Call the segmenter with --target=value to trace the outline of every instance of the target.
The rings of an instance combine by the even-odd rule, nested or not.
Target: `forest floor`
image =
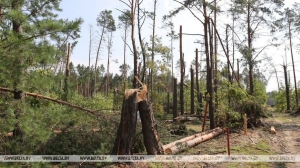
[[[246,136],[243,131],[237,132],[231,132],[230,137],[231,155],[294,155],[300,152],[300,116],[296,116],[286,113],[279,113],[271,110],[267,114],[269,118],[262,119],[264,126],[259,128],[249,129]],[[292,168],[296,168],[300,167],[300,163],[259,162],[246,162],[242,163],[236,162],[221,162],[211,163],[213,162],[206,163],[202,162],[196,163],[191,162],[183,163],[184,162],[172,163],[165,162],[163,163],[135,163],[131,165],[110,165],[104,167],[145,167],[154,168],[159,167],[166,168],[170,167],[179,168],[187,167],[220,168],[228,167],[229,168],[236,167],[240,168],[241,167],[265,167],[286,168],[284,167]],[[227,144],[226,135],[225,133],[211,140],[209,140],[194,147],[186,150],[179,155],[227,155]],[[200,127],[186,124],[188,128],[198,132],[200,131]],[[271,126],[274,126],[276,130],[276,134],[271,134],[269,131]]]

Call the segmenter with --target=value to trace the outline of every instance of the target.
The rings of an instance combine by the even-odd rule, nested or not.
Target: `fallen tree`
[[[45,96],[37,94],[37,93],[24,92],[24,94],[30,96],[44,99],[48,100],[61,104],[69,106],[86,112],[89,113],[99,116],[101,115],[96,111],[88,109],[72,104],[65,101],[60,100]],[[1,87],[0,86],[0,91],[15,93],[13,90],[7,88]]]
[[[168,144],[167,145],[163,145],[163,149],[165,154],[175,154],[180,152],[189,147],[192,147],[197,145],[202,142],[206,141],[215,137],[219,135],[225,131],[227,129],[225,129],[218,127],[217,128],[201,133],[195,134],[193,135],[179,140]]]

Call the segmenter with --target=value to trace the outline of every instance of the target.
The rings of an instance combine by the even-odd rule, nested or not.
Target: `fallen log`
[[[179,143],[180,143],[191,140],[197,137],[202,136],[206,134],[208,134],[214,131],[221,131],[221,128],[219,127],[216,128],[211,130],[209,130],[205,132],[203,132],[189,136],[176,141],[170,143],[165,145],[163,145],[163,150],[165,150],[174,146]]]
[[[180,152],[189,147],[192,147],[197,145],[202,142],[206,141],[219,135],[225,131],[227,129],[223,129],[219,127],[202,133],[201,133],[193,135],[171,143],[163,146],[163,148],[165,152],[165,154],[175,154]]]
[[[37,93],[24,92],[24,94],[30,96],[44,99],[48,100],[61,104],[69,106],[73,108],[79,109],[79,110],[87,112],[85,113],[90,113],[95,115],[100,116],[100,113],[96,111],[88,109],[72,104],[71,103],[60,100],[45,96],[37,94]],[[2,87],[0,87],[0,91],[2,91],[14,93],[14,91],[10,89]]]
[[[184,121],[195,121],[200,119],[196,117],[188,117],[180,116],[173,119],[177,120],[178,120],[178,119],[183,122]]]

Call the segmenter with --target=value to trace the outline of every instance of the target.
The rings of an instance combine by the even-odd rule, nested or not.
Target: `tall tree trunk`
[[[124,65],[123,69],[123,73],[124,87],[124,92],[126,90],[126,86],[127,76],[127,72],[126,57],[126,49],[127,45],[126,47],[127,37],[127,27],[125,28],[124,43],[124,60],[123,65]]]
[[[24,86],[24,82],[23,84],[22,79],[24,72],[23,67],[24,59],[22,55],[19,55],[21,56],[15,58],[14,62],[15,74],[16,75],[14,79],[13,84],[14,92],[13,90],[14,96],[14,102],[13,100],[12,105],[15,109],[14,110],[15,120],[17,121],[12,132],[13,132],[14,137],[21,141],[22,142],[24,137],[24,133],[21,129],[20,125],[19,124],[19,117],[23,111],[23,107],[25,96],[22,90]],[[16,20],[12,20],[12,26],[13,32],[19,35],[23,35],[23,31],[22,24]],[[19,0],[13,0],[11,5],[12,9],[21,12],[23,4],[24,3],[17,1]],[[18,104],[21,103],[21,105]]]
[[[88,92],[87,96],[90,97],[91,93],[91,81],[90,77],[91,69],[91,59],[92,43],[92,25],[89,25],[89,58],[88,73],[88,81],[87,94]]]
[[[210,63],[209,45],[209,39],[208,35],[209,27],[209,19],[207,15],[206,2],[207,1],[204,1],[203,6],[204,18],[204,38],[206,58],[207,68],[207,90],[210,95],[212,98],[212,86],[211,69],[212,65]],[[213,105],[211,97],[210,99],[209,103],[209,107],[210,125],[210,129],[213,129],[214,127],[214,120]]]
[[[253,66],[252,53],[253,55],[252,50],[252,33],[251,22],[250,17],[251,19],[250,13],[251,13],[250,9],[251,5],[249,1],[247,4],[247,28],[248,40],[247,38],[248,42],[248,52],[249,56],[250,56],[248,61],[249,71],[249,78],[250,90],[250,94],[253,95],[254,95],[254,84],[253,69],[254,67]]]
[[[286,89],[286,95],[287,109],[288,111],[291,110],[290,107],[290,103],[289,88],[289,84],[287,76],[287,71],[286,67],[287,69],[286,65],[283,66],[284,70],[285,83]]]
[[[173,121],[177,121],[176,120],[175,118],[178,116],[178,111],[177,111],[178,109],[177,104],[178,106],[178,102],[177,99],[178,101],[177,96],[177,78],[173,78],[174,83],[173,96]]]
[[[202,95],[200,91],[199,82],[199,67],[198,52],[198,47],[196,50],[196,87],[197,93],[198,107],[201,106],[200,107],[200,111],[199,108],[197,108],[197,112],[201,113],[202,112],[201,108],[202,110]]]
[[[68,91],[70,90],[68,90],[70,71],[69,67],[70,59],[70,43],[68,43],[68,50],[66,64],[65,79],[64,83],[65,81],[64,86],[64,95],[63,100],[66,101],[67,101],[68,95]]]
[[[184,62],[184,55],[182,51],[182,27],[180,24],[180,36],[179,34],[180,38],[180,77],[181,75],[180,80],[180,111],[182,116],[184,113],[184,87],[183,89],[184,81],[184,75],[185,71]]]
[[[190,87],[191,91],[189,92],[191,92],[190,97],[191,95],[191,114],[195,114],[194,108],[195,110],[194,105],[194,71],[192,67],[192,65],[190,70],[192,71],[190,71],[191,75],[191,89]]]
[[[233,70],[234,68],[235,51],[235,31],[234,33],[235,29],[235,13],[233,10],[232,14],[233,14],[232,18],[233,16],[232,21],[233,21],[232,24],[232,50],[233,64]],[[234,69],[232,72],[232,76],[234,76]],[[239,64],[237,59],[237,67],[238,65],[239,67],[238,63]],[[239,78],[239,71],[238,73],[238,80]],[[233,4],[234,6],[234,10],[235,8],[235,4]]]
[[[288,23],[289,29],[289,33],[290,49],[291,55],[293,68],[294,84],[295,92],[295,96],[296,104],[298,107],[298,95],[297,86],[297,82],[295,72],[294,60],[293,55],[292,39],[291,34],[291,26],[290,28],[291,23],[290,22]]]
[[[142,52],[143,60],[143,69],[141,81],[143,84],[146,80],[145,81],[146,76],[146,52],[145,47],[142,40],[141,31],[142,26],[140,22],[141,20],[144,16],[141,17],[140,14],[140,6],[142,2],[141,0],[138,0],[138,15],[137,13],[138,21],[138,32],[139,40]]]
[[[278,91],[280,91],[279,81],[277,71],[275,68],[276,80],[277,78]]]
[[[108,96],[109,91],[110,87],[109,89],[110,71],[109,72],[110,67],[109,69],[110,63],[110,56],[111,52],[112,44],[113,33],[111,32],[110,31],[110,36],[108,38],[108,47],[107,45],[108,53],[108,58],[107,67],[107,71],[106,86],[106,96]]]
[[[240,75],[239,68],[239,59],[237,59],[237,78],[239,84]]]
[[[100,53],[101,46],[103,38],[104,32],[105,27],[103,26],[101,34],[99,43],[97,51],[95,63],[94,74],[94,85],[93,92],[95,95],[97,88],[96,90],[97,86],[96,84],[97,70],[97,66],[98,60]]]
[[[213,31],[214,33],[214,85],[215,101],[215,108],[217,111],[218,107],[218,93],[217,95],[218,89],[218,57],[217,48],[218,50],[217,45],[218,45],[217,42],[217,32],[216,34],[217,28],[216,29],[217,23],[217,16],[216,12],[217,6],[216,0],[214,0],[214,8],[215,6],[214,14],[214,18],[215,28],[213,25],[212,28],[214,27]]]
[[[214,65],[213,50],[214,50],[213,47],[213,36],[211,32],[211,30],[212,30],[210,26],[211,24],[212,23],[208,22],[208,30],[209,36],[210,56],[210,70],[209,74],[210,73],[209,77],[210,87],[209,93],[211,97],[210,96],[209,105],[209,114],[212,115],[214,114],[215,110],[216,110],[214,105],[216,105],[213,102],[213,98],[215,94],[213,92],[213,77],[214,79],[213,75],[214,69],[213,70]],[[214,122],[211,122],[211,119],[210,121],[210,129],[212,129],[216,126],[214,126]],[[214,121],[214,119],[212,120]]]
[[[2,13],[3,15],[2,7],[0,5],[0,23],[2,23]]]
[[[229,50],[229,40],[228,39],[229,35],[228,30],[229,30],[229,26],[227,24],[226,29],[226,48],[228,56],[230,51]],[[230,65],[229,58],[227,61],[227,67],[228,71],[227,69],[228,75],[228,81],[232,84],[233,81],[231,76]]]
[[[155,39],[155,33],[156,19],[156,15],[157,1],[159,0],[154,0],[154,5],[153,20],[152,35],[152,47],[151,51],[152,49],[151,56],[152,65],[151,70],[151,92],[153,91],[154,83],[153,75],[154,65],[154,55]]]
[[[137,88],[137,81],[135,77],[135,76],[139,75],[137,73],[137,67],[138,69],[137,65],[138,57],[137,48],[136,46],[134,34],[135,34],[135,14],[137,5],[137,1],[135,0],[131,0],[131,37],[133,49],[134,61],[134,71],[133,69],[134,75],[132,83],[133,81],[133,88]]]

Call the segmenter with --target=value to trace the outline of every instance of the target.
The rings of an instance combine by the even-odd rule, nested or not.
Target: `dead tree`
[[[122,110],[121,114],[121,118],[117,134],[112,152],[113,155],[132,155],[132,149],[135,135],[136,131],[137,115],[137,111],[139,110],[141,116],[144,144],[149,155],[163,154],[162,144],[160,142],[158,137],[157,126],[155,122],[152,109],[152,105],[148,99],[148,91],[146,85],[142,85],[139,89],[128,89],[125,91]]]
[[[64,85],[64,95],[63,97],[64,101],[67,101],[68,93],[68,86],[69,82],[70,70],[69,66],[70,62],[70,43],[68,43],[68,50],[66,64],[65,78]]]
[[[285,82],[286,88],[286,95],[287,109],[288,111],[291,110],[290,105],[290,101],[289,88],[289,84],[287,76],[287,69],[286,65],[283,65],[284,71]]]
[[[182,116],[184,113],[184,91],[183,87],[184,83],[184,73],[185,75],[184,68],[185,70],[184,65],[184,55],[182,51],[182,27],[180,24],[180,35],[179,33],[180,41],[180,75],[181,73],[180,82],[180,111]]]
[[[178,111],[177,104],[178,104],[177,97],[177,78],[172,79],[174,80],[174,84],[173,95],[173,121],[177,121],[174,119],[178,116],[178,112],[177,109]]]
[[[199,66],[198,62],[199,64],[198,59],[198,49],[196,49],[196,83],[197,97],[198,103],[200,107],[199,113],[200,111],[201,113],[202,103],[202,95],[200,91],[199,84]]]
[[[191,75],[191,86],[190,90],[191,88],[190,92],[192,93],[190,93],[191,99],[191,114],[194,114],[195,113],[194,108],[194,69],[193,71],[192,66],[190,71]]]

